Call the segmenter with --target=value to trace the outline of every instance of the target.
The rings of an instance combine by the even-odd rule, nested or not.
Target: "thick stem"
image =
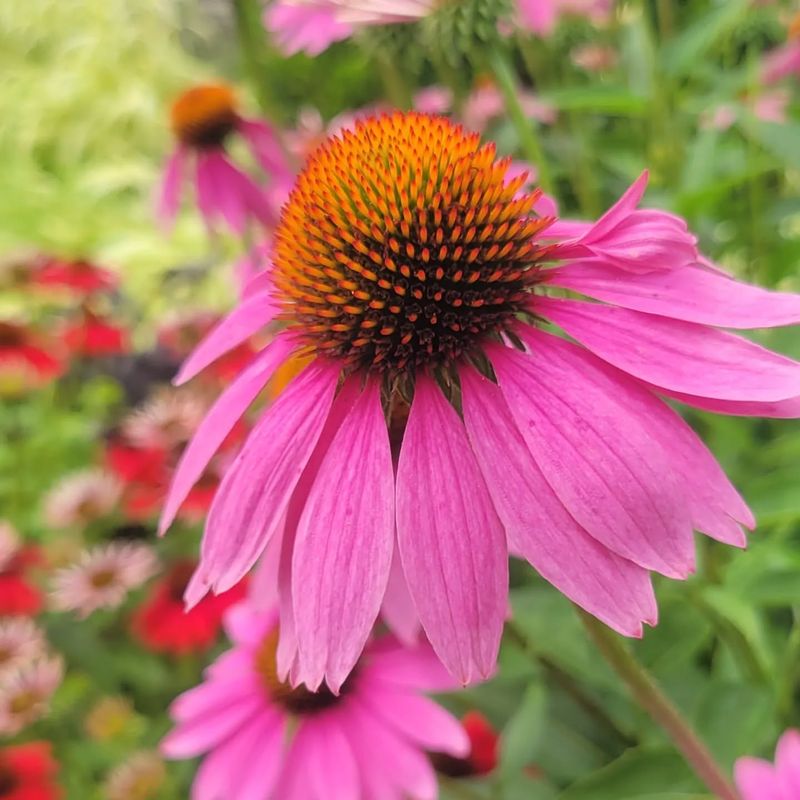
[[[619,636],[594,617],[578,609],[579,615],[591,639],[605,659],[627,686],[634,699],[667,734],[699,778],[713,794],[721,800],[739,800],[737,792],[706,746],[677,708],[658,685],[652,675],[639,664]]]
[[[536,168],[538,175],[538,183],[545,192],[551,193],[553,188],[548,163],[539,139],[536,121],[527,118],[519,100],[517,83],[512,69],[501,51],[496,48],[488,53],[488,64],[504,99],[506,109],[517,132],[521,146],[527,160]]]

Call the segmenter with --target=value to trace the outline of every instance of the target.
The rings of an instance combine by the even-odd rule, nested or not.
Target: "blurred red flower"
[[[40,590],[28,580],[26,573],[32,567],[41,563],[41,554],[38,548],[34,546],[25,546],[8,559],[5,564],[0,565],[0,616],[18,615],[23,616],[34,616],[43,608],[43,596]]]
[[[87,309],[83,309],[79,318],[71,322],[62,330],[63,341],[72,355],[91,358],[113,355],[126,352],[129,348],[129,335],[126,329],[111,323],[105,318],[97,315]]]
[[[44,257],[41,263],[34,273],[32,282],[36,285],[43,287],[55,287],[66,288],[82,295],[113,290],[118,284],[118,277],[109,270],[82,259],[70,260],[53,257]]]
[[[55,782],[58,765],[51,753],[51,746],[48,742],[39,741],[0,749],[0,800],[57,800],[63,796],[61,790]]]
[[[23,324],[0,320],[0,394],[4,389],[11,391],[29,389],[45,384],[64,373],[65,361],[60,357],[57,346],[30,327]]]
[[[190,561],[180,561],[175,564],[163,580],[153,585],[148,597],[134,614],[132,625],[135,636],[150,650],[177,655],[205,650],[213,646],[218,636],[223,614],[229,606],[244,598],[246,589],[244,581],[218,596],[207,596],[189,611],[185,611],[183,595],[196,564]]]

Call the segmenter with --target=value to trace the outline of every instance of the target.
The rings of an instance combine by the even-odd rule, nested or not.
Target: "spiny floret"
[[[318,353],[343,359],[353,367],[399,371],[450,362],[475,346],[479,337],[498,330],[523,306],[545,250],[534,240],[550,220],[530,216],[539,193],[517,196],[526,176],[505,181],[510,159],[496,160],[494,145],[481,145],[477,134],[469,134],[445,119],[418,114],[397,113],[361,121],[355,128],[327,141],[311,156],[284,208],[276,237],[274,277],[286,322]]]

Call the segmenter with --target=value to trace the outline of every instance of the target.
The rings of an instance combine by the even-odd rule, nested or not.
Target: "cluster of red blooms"
[[[0,749],[0,799],[5,800],[58,800],[64,796],[56,781],[58,766],[51,753],[50,744],[41,740],[20,745],[11,746]]]
[[[65,372],[71,360],[77,358],[93,358],[118,354],[128,349],[129,332],[101,313],[102,299],[117,287],[117,277],[113,272],[85,260],[70,260],[45,256],[26,256],[9,260],[0,266],[0,288],[7,290],[21,290],[40,293],[44,297],[56,296],[67,301],[67,312],[58,325],[46,331],[20,320],[0,319],[0,394],[15,394],[42,386],[59,377]]]

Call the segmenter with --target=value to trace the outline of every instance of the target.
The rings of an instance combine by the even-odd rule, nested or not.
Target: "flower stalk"
[[[495,47],[488,55],[488,63],[505,103],[506,109],[517,132],[526,159],[536,168],[538,177],[537,183],[546,192],[551,193],[553,188],[549,167],[538,134],[537,123],[527,117],[519,101],[518,90],[513,71],[503,54]]]
[[[606,661],[626,685],[634,699],[665,732],[684,757],[697,776],[714,795],[721,800],[739,800],[739,796],[728,778],[707,747],[678,709],[659,686],[653,676],[637,661],[618,635],[590,614],[578,609],[579,616],[590,638]]]

